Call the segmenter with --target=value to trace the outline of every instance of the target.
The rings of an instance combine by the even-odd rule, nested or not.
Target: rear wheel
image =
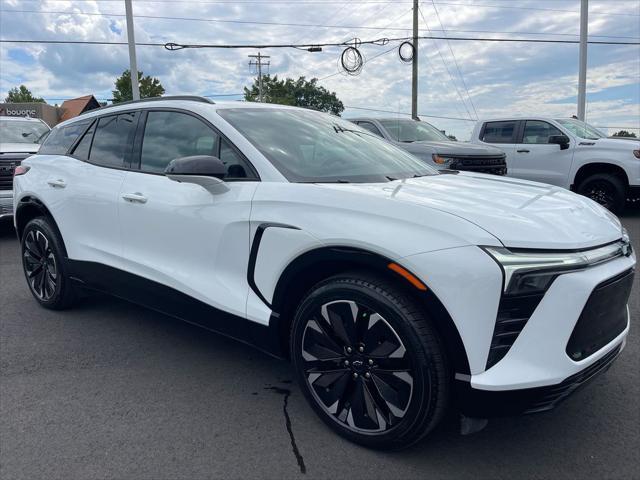
[[[23,269],[27,282],[32,294],[40,304],[47,308],[54,309],[62,309],[70,307],[76,298],[76,292],[68,277],[65,262],[64,249],[56,228],[50,224],[49,220],[44,217],[38,217],[28,222],[23,233],[21,243]]]
[[[624,184],[620,178],[612,174],[606,173],[600,173],[591,175],[586,178],[578,185],[577,192],[595,201],[606,208],[617,213],[623,210],[625,203],[626,197]]]
[[[324,422],[347,439],[374,448],[396,449],[410,445],[426,435],[441,419],[448,400],[448,375],[443,350],[437,335],[425,313],[414,300],[385,280],[363,274],[335,276],[315,286],[299,306],[294,321],[291,340],[292,356],[300,385],[308,401]]]

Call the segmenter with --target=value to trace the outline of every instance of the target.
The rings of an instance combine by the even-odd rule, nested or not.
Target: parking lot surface
[[[57,312],[42,309],[31,296],[22,274],[18,244],[10,222],[1,222],[0,233],[0,479],[90,479],[94,478],[139,479],[274,478],[431,479],[448,478],[640,478],[640,336],[637,325],[640,314],[640,292],[637,275],[629,304],[633,324],[626,349],[611,369],[549,414],[492,420],[481,433],[461,437],[456,417],[449,418],[430,438],[406,451],[390,453],[372,451],[353,445],[332,433],[310,410],[295,383],[288,363],[273,359],[245,345],[108,296],[91,296],[71,311]],[[622,219],[633,240],[636,252],[640,251],[640,209],[629,210]]]

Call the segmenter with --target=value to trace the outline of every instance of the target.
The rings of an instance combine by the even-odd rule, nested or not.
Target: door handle
[[[135,193],[123,194],[122,197],[125,201],[132,203],[138,203],[143,204],[147,202],[147,197],[138,192]]]
[[[518,152],[516,153],[528,153],[531,151],[527,149],[521,149],[516,151]]]
[[[64,188],[66,187],[66,183],[64,180],[60,179],[55,179],[57,180],[49,180],[47,181],[48,185],[54,188]]]

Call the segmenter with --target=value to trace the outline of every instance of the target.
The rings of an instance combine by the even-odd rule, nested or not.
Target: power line
[[[473,110],[475,118],[477,119],[478,115],[464,78],[450,43],[448,40],[446,42],[453,59],[456,69],[461,80],[469,101]],[[438,21],[443,31],[445,31],[444,36],[447,36],[444,25],[441,20],[434,0],[431,0]]]
[[[238,49],[249,48],[257,49],[262,48],[298,48],[344,46],[350,42],[324,42],[301,44],[183,44],[152,42],[136,42],[136,46],[157,46],[168,47],[167,49],[176,50],[187,48]],[[417,37],[421,39],[463,41],[522,43],[576,44],[580,42],[575,40],[536,39],[518,38],[463,37],[438,36],[431,35]],[[100,45],[127,45],[127,42],[104,41],[57,40],[23,39],[0,39],[0,43],[37,44],[77,44]],[[359,41],[359,44],[368,44],[385,45],[390,42],[399,42],[411,39],[413,37],[402,37],[384,38],[366,41]],[[588,41],[589,44],[604,45],[619,45],[638,46],[640,42],[600,41]]]
[[[470,119],[472,117],[471,113],[459,89],[457,84],[454,80],[452,75],[441,51],[439,48],[437,42],[434,45],[438,54],[453,85],[455,90],[463,105]],[[426,27],[430,32],[430,28],[427,21],[424,16],[421,8],[419,6],[418,10],[425,24]]]
[[[301,23],[242,20],[214,18],[184,17],[153,15],[135,14],[134,18],[153,20],[170,20],[235,24],[243,24],[273,26],[281,26],[301,28],[324,28],[377,31],[386,30],[403,31],[407,28],[385,26],[387,27],[376,27],[363,25],[353,26],[355,25]],[[2,13],[19,13],[40,14],[86,16],[115,17],[126,17],[123,13],[101,12],[53,11],[18,9],[4,9]],[[442,29],[430,29],[431,32],[482,33],[505,34],[534,35],[579,36],[577,34],[538,32],[497,31],[483,30],[446,30]],[[590,37],[597,38],[617,38],[640,39],[640,37],[609,35],[590,35]],[[332,15],[332,17],[336,15],[340,9]],[[309,36],[304,34],[303,38]],[[400,15],[400,18],[407,13]]]
[[[531,10],[536,11],[558,12],[578,14],[581,12],[574,10],[558,9],[538,7],[519,6],[511,5],[501,5],[475,4],[467,4],[447,2],[442,2],[438,1],[437,4],[439,5],[486,8],[501,9]],[[640,16],[639,14],[609,12],[590,12],[590,14],[617,16]]]

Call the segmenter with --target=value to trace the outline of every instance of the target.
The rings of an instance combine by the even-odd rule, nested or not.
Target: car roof
[[[40,122],[44,123],[41,119],[37,118],[28,117],[16,116],[0,116],[0,120],[11,120],[15,121],[34,122]]]
[[[266,103],[239,101],[213,101],[205,97],[189,96],[178,96],[170,97],[159,97],[151,99],[145,99],[138,101],[123,102],[118,104],[114,104],[88,111],[80,115],[59,124],[56,126],[65,126],[77,122],[93,118],[104,114],[115,113],[123,111],[149,109],[165,107],[184,108],[194,107],[205,108],[211,108],[215,110],[234,108],[257,108],[296,109],[309,110],[300,107],[285,105]]]

